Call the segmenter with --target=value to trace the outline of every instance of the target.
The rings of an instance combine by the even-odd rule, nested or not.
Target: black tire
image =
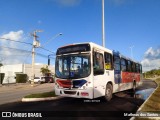
[[[29,84],[31,84],[31,81],[28,81]]]
[[[112,94],[113,90],[111,89],[113,89],[111,84],[107,84],[106,86],[105,95],[105,99],[108,103],[111,99],[112,97]]]
[[[41,84],[41,81],[38,81],[38,84]]]

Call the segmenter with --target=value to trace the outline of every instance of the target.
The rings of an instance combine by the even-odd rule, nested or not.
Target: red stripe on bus
[[[70,88],[71,86],[71,81],[69,80],[61,80],[59,79],[55,81],[62,87],[66,88]]]
[[[135,80],[138,82],[140,81],[140,73],[136,73],[126,72],[122,72],[122,83],[134,82],[132,81]]]

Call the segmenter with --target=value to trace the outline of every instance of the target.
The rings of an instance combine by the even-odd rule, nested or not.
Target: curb
[[[64,97],[48,97],[44,98],[22,98],[22,102],[32,102],[45,101],[55,100],[63,98]]]

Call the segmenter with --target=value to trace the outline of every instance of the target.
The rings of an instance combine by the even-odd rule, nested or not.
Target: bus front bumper
[[[55,89],[55,94],[61,96],[69,97],[80,98],[84,98],[93,99],[93,88],[89,88],[87,89]]]

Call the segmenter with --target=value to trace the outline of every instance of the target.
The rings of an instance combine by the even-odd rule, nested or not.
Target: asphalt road
[[[110,102],[106,102],[103,98],[99,98],[92,100],[87,99],[67,98],[62,98],[57,100],[38,102],[33,102],[27,103],[17,102],[8,104],[0,105],[0,111],[24,112],[28,111],[29,112],[39,112],[41,113],[43,118],[46,117],[49,119],[68,120],[72,119],[77,120],[102,120],[100,119],[109,120],[126,120],[130,119],[130,117],[126,117],[125,118],[124,113],[135,113],[140,106],[141,106],[144,101],[144,100],[136,98],[134,98],[131,90],[127,90],[129,91],[126,91],[115,94]],[[144,80],[142,84],[137,90],[151,88],[156,88],[156,84],[152,81]]]

